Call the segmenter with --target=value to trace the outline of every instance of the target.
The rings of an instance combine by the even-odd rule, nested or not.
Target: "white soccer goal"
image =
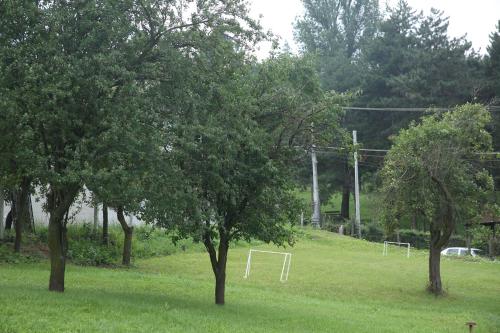
[[[292,254],[291,253],[279,252],[272,251],[258,250],[250,249],[248,255],[247,263],[244,278],[248,278],[250,274],[251,266],[252,253],[255,252],[274,254],[283,255],[284,259],[280,278],[280,282],[287,282],[290,269],[290,267]]]
[[[410,243],[396,242],[392,242],[384,241],[383,255],[386,256],[387,256],[388,252],[388,249],[389,245],[399,245],[397,246],[406,245],[407,247],[407,258],[411,257],[410,256],[410,247],[411,247]]]

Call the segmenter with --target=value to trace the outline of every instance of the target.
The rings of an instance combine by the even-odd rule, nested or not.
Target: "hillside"
[[[426,293],[427,255],[425,251],[412,251],[411,258],[407,259],[401,250],[391,249],[387,257],[382,257],[382,245],[340,236],[321,231],[306,231],[295,247],[284,250],[293,253],[289,282],[279,283],[282,259],[278,256],[259,254],[254,257],[251,274],[248,280],[243,279],[248,248],[240,247],[231,249],[228,264],[227,304],[222,307],[213,305],[213,276],[206,253],[186,253],[138,261],[133,269],[88,268],[71,265],[67,267],[66,293],[60,294],[47,292],[48,263],[11,265],[0,263],[0,299],[1,309],[0,332],[282,332],[466,332],[465,322],[473,320],[479,323],[476,332],[500,332],[500,266],[498,262],[481,261],[477,262],[443,258],[442,275],[448,295],[439,299]],[[267,245],[258,248],[273,248]]]

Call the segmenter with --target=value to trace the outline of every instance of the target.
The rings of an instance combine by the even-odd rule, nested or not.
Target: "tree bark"
[[[18,191],[14,190],[12,195],[11,212],[12,222],[14,225],[15,235],[14,248],[14,252],[18,253],[20,252],[22,237],[22,226],[21,222],[19,218],[20,214],[20,210],[18,206]]]
[[[4,215],[4,193],[2,188],[0,186],[0,240],[1,242],[4,238],[4,220],[5,222]]]
[[[14,252],[20,252],[21,247],[22,237],[23,231],[33,232],[33,228],[29,212],[29,203],[30,205],[29,197],[30,193],[29,193],[31,181],[27,178],[23,178],[21,184],[20,188],[13,191],[13,197],[12,204],[15,229],[15,233]]]
[[[441,295],[443,292],[440,271],[440,258],[442,248],[449,243],[448,242],[454,229],[453,198],[446,185],[443,181],[430,174],[432,180],[438,187],[441,193],[441,210],[438,218],[429,225],[431,239],[430,240],[429,269],[429,283],[428,290],[435,295]]]
[[[417,230],[417,217],[416,213],[413,213],[411,217],[411,229],[413,230]]]
[[[123,206],[117,206],[117,218],[124,232],[124,242],[122,258],[122,264],[128,266],[129,266],[131,261],[132,245],[133,227],[128,225],[126,222],[123,210]]]
[[[94,235],[97,235],[99,220],[99,205],[98,203],[94,203],[93,212],[94,213],[93,218],[93,231]]]
[[[5,230],[11,230],[13,222],[12,205],[11,208],[8,213],[5,222]]]
[[[431,241],[430,247],[429,264],[429,286],[428,288],[430,292],[436,295],[439,295],[443,293],[440,271],[440,263],[441,247],[438,247],[435,242]]]
[[[49,283],[49,290],[52,291],[63,292],[64,290],[65,273],[66,253],[64,253],[63,238],[63,215],[51,214],[49,219],[48,236],[48,244],[50,251],[50,255],[51,269]]]
[[[48,197],[48,209],[50,214],[48,232],[48,243],[50,254],[51,271],[49,281],[49,291],[63,292],[65,287],[64,285],[65,277],[65,267],[67,250],[66,227],[64,220],[64,216],[68,211],[78,191],[78,187],[72,187],[57,189],[55,189],[52,185]]]
[[[349,164],[346,160],[344,167],[344,178],[342,196],[341,209],[340,213],[342,218],[346,219],[348,220],[350,216],[350,212],[349,211],[350,207],[350,203],[351,181],[351,174],[349,166]]]
[[[107,246],[109,245],[109,227],[108,212],[108,208],[106,203],[103,203],[102,210],[103,220],[102,239],[103,244]]]
[[[229,246],[229,242],[226,233],[222,230],[219,231],[220,240],[218,250],[218,257],[214,245],[209,233],[205,233],[204,238],[204,243],[209,255],[211,261],[211,265],[215,276],[215,304],[220,305],[225,305],[225,293],[226,271],[227,257]]]
[[[218,260],[217,270],[216,277],[215,300],[216,305],[225,305],[225,290],[226,274],[226,270],[228,247],[228,242],[225,240],[221,240],[220,245],[219,243]]]

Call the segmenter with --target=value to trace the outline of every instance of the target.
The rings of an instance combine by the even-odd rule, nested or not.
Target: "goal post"
[[[246,269],[244,277],[246,280],[250,275],[251,267],[252,253],[256,252],[263,253],[281,255],[284,257],[280,278],[280,282],[285,282],[288,280],[289,270],[290,272],[291,259],[292,255],[291,253],[271,251],[261,250],[250,249],[248,254],[247,261]]]
[[[410,243],[400,242],[394,242],[384,241],[383,256],[387,256],[388,254],[388,249],[389,245],[399,245],[397,246],[405,245],[407,248],[407,258],[411,257],[410,256],[410,247],[411,247]]]

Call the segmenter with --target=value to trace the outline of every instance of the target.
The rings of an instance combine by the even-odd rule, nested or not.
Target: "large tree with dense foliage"
[[[426,16],[413,10],[406,1],[401,0],[396,7],[388,9],[388,17],[381,22],[379,34],[371,42],[365,53],[368,72],[362,87],[363,92],[359,103],[370,106],[391,107],[429,107],[433,106],[442,107],[454,106],[472,99],[476,94],[479,87],[479,82],[476,77],[478,68],[474,67],[479,61],[475,53],[471,51],[471,44],[464,38],[448,38],[448,31],[449,21],[442,11],[434,9]]]
[[[374,36],[379,18],[379,7],[378,0],[356,0],[352,1],[334,0],[302,0],[305,11],[304,16],[298,19],[295,25],[295,31],[296,37],[305,52],[312,53],[318,56],[321,79],[324,87],[329,90],[345,91],[357,88],[360,83],[360,72],[357,68],[357,63],[368,40]]]
[[[385,221],[389,230],[397,227],[401,218],[416,211],[430,224],[429,280],[429,290],[435,294],[441,294],[443,290],[440,271],[440,251],[445,247],[457,224],[478,216],[487,199],[487,195],[493,188],[492,178],[483,167],[481,161],[481,154],[491,150],[491,137],[485,128],[490,120],[490,115],[483,106],[468,104],[443,114],[438,113],[424,117],[419,125],[414,123],[410,128],[401,131],[394,140],[394,144],[387,156],[381,174],[383,180],[384,210]]]
[[[484,103],[489,105],[495,112],[492,113],[492,122],[491,131],[493,139],[493,146],[495,151],[500,151],[500,22],[499,20],[495,31],[490,34],[490,44],[487,48],[487,54],[484,60],[484,83],[481,95],[481,101]],[[500,185],[500,168],[499,163],[492,163],[491,169],[494,176],[497,188]]]

